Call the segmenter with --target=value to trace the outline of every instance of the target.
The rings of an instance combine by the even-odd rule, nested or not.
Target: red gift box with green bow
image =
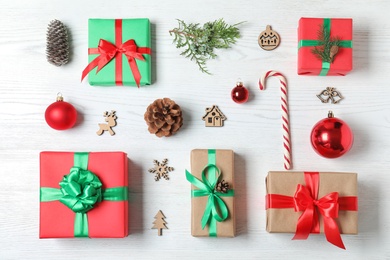
[[[352,50],[352,38],[353,34],[352,25],[352,19],[346,18],[302,18],[299,20],[298,35],[298,75],[311,75],[330,76],[345,75],[352,70],[353,65]]]
[[[128,233],[128,164],[127,155],[122,152],[92,152],[88,153],[58,152],[41,152],[40,157],[40,238],[100,237],[117,238],[126,237]]]

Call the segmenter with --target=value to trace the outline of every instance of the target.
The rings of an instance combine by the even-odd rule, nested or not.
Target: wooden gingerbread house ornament
[[[205,126],[208,127],[219,127],[223,126],[223,121],[227,119],[225,116],[218,107],[219,106],[213,105],[212,107],[208,108],[205,109],[206,113],[202,118],[203,121],[205,121]]]
[[[258,38],[258,42],[261,48],[268,51],[277,48],[280,43],[280,37],[278,33],[277,32],[272,30],[270,25],[267,25],[266,30],[260,33],[260,34]]]

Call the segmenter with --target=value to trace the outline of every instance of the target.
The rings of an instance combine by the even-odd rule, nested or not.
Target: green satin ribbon
[[[74,153],[74,166],[70,169],[70,173],[64,176],[62,181],[59,184],[61,188],[59,189],[47,187],[42,187],[40,190],[40,201],[45,202],[58,200],[69,208],[75,212],[74,231],[74,237],[88,237],[88,219],[87,212],[93,208],[95,204],[103,200],[114,201],[124,201],[128,200],[128,187],[119,187],[109,188],[102,191],[102,184],[98,177],[93,173],[87,170],[88,166],[88,153]]]
[[[186,179],[192,184],[200,189],[197,190],[192,190],[191,195],[193,197],[197,197],[208,196],[208,200],[205,209],[204,213],[201,220],[202,228],[203,230],[208,223],[209,226],[209,237],[217,237],[217,228],[216,221],[221,222],[227,219],[229,214],[228,208],[225,203],[220,197],[230,197],[234,196],[234,190],[230,190],[226,193],[217,192],[215,188],[221,176],[220,170],[215,164],[215,150],[208,150],[208,164],[204,168],[201,173],[202,180],[200,180],[194,176],[186,170]],[[206,178],[206,169],[208,173]]]
[[[311,47],[320,46],[321,42],[317,40],[300,40],[298,44],[298,50],[302,47]],[[322,66],[321,71],[319,75],[322,76],[326,76],[328,73],[330,69],[330,63],[325,61],[322,61]],[[340,41],[340,43],[339,47],[348,48],[352,48],[352,41],[348,40],[342,40],[344,41]],[[327,32],[330,33],[331,25],[331,19],[329,18],[324,18],[324,27]]]

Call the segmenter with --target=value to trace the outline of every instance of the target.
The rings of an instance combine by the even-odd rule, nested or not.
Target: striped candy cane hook
[[[277,76],[280,81],[281,85],[281,103],[283,124],[283,134],[284,154],[284,168],[287,170],[291,169],[291,163],[292,165],[291,156],[290,136],[289,119],[288,101],[287,96],[287,85],[285,77],[281,73],[271,70],[264,74],[260,80],[259,79],[259,84],[260,90],[265,90],[265,80],[269,77],[273,76]]]

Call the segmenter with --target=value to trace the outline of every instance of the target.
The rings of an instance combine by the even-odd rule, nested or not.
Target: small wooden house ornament
[[[208,108],[205,109],[206,113],[202,118],[203,121],[205,121],[205,126],[208,127],[219,127],[223,126],[223,121],[227,119],[225,116],[218,107],[219,106],[213,105],[212,107]]]
[[[275,49],[280,43],[280,38],[279,34],[275,31],[272,30],[270,25],[267,25],[266,30],[260,33],[259,37],[258,38],[258,42],[261,48],[268,51],[271,50]]]

